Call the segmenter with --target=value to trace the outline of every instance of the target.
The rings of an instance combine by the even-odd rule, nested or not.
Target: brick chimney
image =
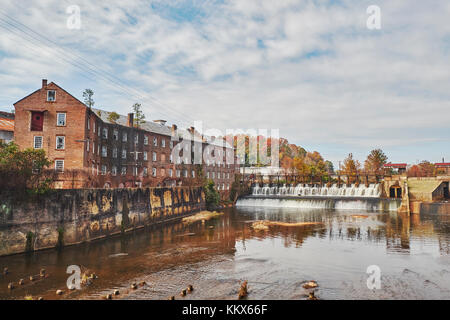
[[[130,127],[134,127],[134,115],[133,113],[129,113],[128,115],[127,122],[127,126]]]
[[[48,81],[47,79],[42,79],[42,88],[43,88],[47,87]]]

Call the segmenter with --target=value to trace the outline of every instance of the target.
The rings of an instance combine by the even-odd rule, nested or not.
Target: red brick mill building
[[[30,148],[45,150],[47,156],[52,162],[52,170],[55,180],[54,187],[62,189],[91,188],[114,188],[201,185],[203,176],[212,179],[223,196],[228,194],[238,169],[237,162],[226,164],[225,159],[217,163],[207,163],[196,165],[180,154],[185,161],[178,163],[172,159],[172,150],[180,141],[187,140],[193,144],[196,140],[204,148],[211,144],[193,128],[181,130],[175,125],[170,127],[162,120],[151,122],[147,121],[138,128],[133,125],[133,113],[111,121],[110,112],[90,108],[56,84],[42,80],[42,87],[14,104],[15,110],[15,118],[14,139],[21,149]],[[234,149],[220,139],[220,143],[213,143],[215,152],[234,158]]]

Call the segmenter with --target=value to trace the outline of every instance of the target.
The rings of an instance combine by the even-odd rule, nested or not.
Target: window
[[[117,167],[116,166],[112,166],[111,173],[114,177],[115,176],[117,175]]]
[[[101,130],[102,132],[101,128],[101,127],[102,126],[98,125],[98,135],[100,138],[101,135]]]
[[[209,180],[210,176],[210,173],[208,171],[207,173],[207,177]]]
[[[55,170],[59,172],[63,172],[64,170],[64,160],[55,160]]]
[[[153,140],[153,144],[156,148],[158,145],[158,141],[156,137],[154,137]]]
[[[95,164],[92,164],[92,174],[95,174]]]
[[[127,153],[126,149],[122,149],[122,159],[127,159]]]
[[[146,176],[148,175],[148,169],[149,168],[145,167],[143,169],[143,175]]]
[[[173,177],[173,169],[169,169],[168,172],[169,170],[169,176],[172,177]]]
[[[215,179],[215,172],[212,172],[212,179]]]
[[[92,146],[93,144],[93,153],[95,156],[95,142],[93,142]]]
[[[219,180],[220,178],[220,172],[218,172],[217,177]]]
[[[186,178],[188,177],[188,171],[187,170],[183,170],[183,177]]]
[[[113,139],[116,141],[118,141],[119,135],[119,133],[117,129],[114,129],[113,132]]]
[[[57,113],[57,126],[66,126],[66,113]]]
[[[87,130],[90,130],[90,119],[88,116],[87,123]]]
[[[144,151],[143,155],[144,161],[147,161],[148,159],[148,152]]]
[[[154,162],[157,161],[157,153],[155,152],[153,152],[152,159]]]
[[[157,170],[158,169],[154,168],[153,167],[152,172],[153,177],[156,177],[157,175]]]
[[[103,139],[107,139],[108,137],[108,128],[103,128],[102,133],[102,137]]]
[[[65,148],[65,136],[57,136],[56,139],[56,149],[59,150],[64,150]]]
[[[107,157],[107,147],[106,146],[102,146],[102,157]]]
[[[173,163],[173,156],[171,153],[170,158],[170,163]]]
[[[96,123],[94,120],[93,125],[93,131],[95,134],[96,130]]]
[[[181,176],[181,172],[182,171],[178,170],[176,172],[177,177],[180,177]]]
[[[56,99],[56,91],[54,90],[48,90],[47,93],[47,101],[50,102],[54,102]]]
[[[33,110],[31,117],[31,131],[43,131],[43,127],[44,113],[42,112],[34,112]]]
[[[173,141],[170,141],[170,148],[172,149],[174,145]]]
[[[121,173],[122,175],[126,175],[127,173],[127,167],[122,167],[121,169]]]
[[[192,174],[192,178],[195,178],[195,172],[193,169],[191,173]]]
[[[164,139],[162,139],[161,144],[161,145],[164,149],[166,146],[166,140]]]
[[[149,140],[147,135],[144,135],[144,145],[148,145]]]
[[[43,137],[41,136],[35,136],[34,139],[34,149],[41,149],[43,146]]]
[[[98,144],[97,149],[97,155],[100,155],[100,144]]]
[[[106,165],[102,165],[101,168],[101,175],[106,175],[107,171],[107,166]]]
[[[122,135],[122,142],[127,142],[127,134],[125,131]]]
[[[135,160],[138,160],[139,158],[139,152],[134,152],[135,156]]]
[[[112,152],[113,158],[117,158],[118,154],[118,149],[117,148],[113,148],[113,154]]]
[[[89,152],[90,146],[90,141],[91,140],[87,139],[86,144],[86,151]]]
[[[133,175],[136,176],[138,175],[138,168],[137,167],[133,167]]]
[[[138,144],[139,138],[138,134],[137,133],[134,137],[134,143],[137,144]]]

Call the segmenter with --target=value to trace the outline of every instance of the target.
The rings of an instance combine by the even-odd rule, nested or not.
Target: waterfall
[[[335,183],[331,187],[315,185],[316,184],[298,184],[297,186],[284,184],[283,186],[270,186],[266,184],[262,187],[257,184],[253,188],[252,195],[257,196],[269,196],[274,197],[278,196],[315,197],[350,197],[361,198],[359,197],[368,198],[379,198],[381,194],[381,184],[371,184],[368,186],[361,184],[357,186],[354,184],[347,186],[345,184],[339,187]]]

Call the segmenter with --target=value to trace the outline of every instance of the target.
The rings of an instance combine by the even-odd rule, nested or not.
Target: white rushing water
[[[359,185],[344,185],[339,188],[336,184],[329,187],[321,187],[318,185],[312,185],[300,184],[296,186],[291,185],[275,186],[264,185],[263,187],[256,185],[252,190],[252,195],[241,199],[237,203],[237,207],[260,207],[283,208],[316,209],[349,210],[372,211],[396,211],[402,202],[398,200],[381,199],[381,184]]]
[[[371,184],[367,186],[361,183],[358,187],[354,184],[347,186],[346,184],[339,187],[335,184],[330,187],[316,185],[300,184],[296,186],[286,184],[282,186],[273,186],[265,185],[261,187],[257,184],[252,191],[252,195],[257,196],[300,196],[335,197],[356,197],[375,198],[379,198],[381,194],[381,188],[380,184]]]

